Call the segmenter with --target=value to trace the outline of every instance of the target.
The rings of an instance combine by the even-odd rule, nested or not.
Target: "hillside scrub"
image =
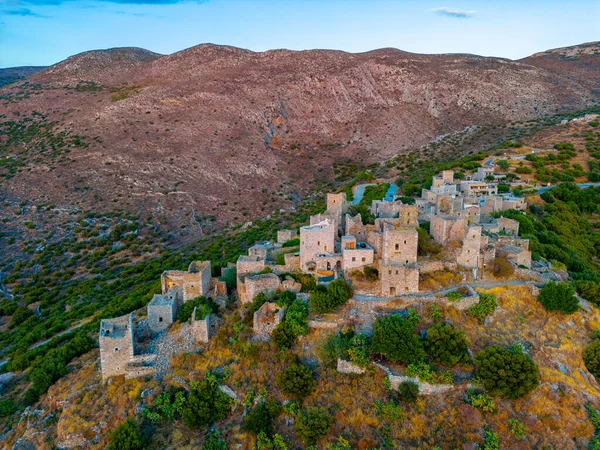
[[[294,362],[277,375],[277,382],[282,391],[286,394],[297,400],[302,400],[314,390],[316,385],[313,372],[311,369],[297,362]]]
[[[311,311],[318,314],[327,313],[331,312],[338,307],[344,305],[348,299],[352,297],[353,293],[352,289],[348,283],[343,279],[338,279],[333,281],[326,287],[319,285],[311,292],[309,302]]]
[[[567,283],[562,282],[558,283],[551,281],[546,283],[540,292],[538,299],[548,311],[559,311],[567,314],[571,314],[579,310],[579,303],[576,297],[575,297],[573,288]]]
[[[371,352],[380,354],[389,360],[402,362],[407,364],[422,361],[426,355],[422,341],[416,333],[416,322],[408,318],[406,319],[401,316],[396,314],[377,319],[374,325]]]
[[[425,347],[429,356],[435,361],[450,366],[460,363],[468,362],[469,358],[467,353],[468,345],[464,332],[447,323],[437,323],[427,330],[427,337],[425,341]]]
[[[495,345],[487,348],[479,352],[475,358],[475,363],[476,369],[485,389],[492,394],[498,395],[510,399],[516,399],[525,396],[536,388],[539,384],[539,370],[531,358],[523,352],[520,346],[514,346],[507,349]]]

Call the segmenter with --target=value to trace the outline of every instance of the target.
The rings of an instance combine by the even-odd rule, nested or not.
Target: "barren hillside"
[[[0,91],[1,158],[0,199],[11,210],[23,202],[74,209],[110,210],[122,207],[132,213],[165,221],[177,236],[187,239],[199,236],[203,220],[242,222],[280,208],[289,208],[315,186],[315,180],[330,181],[333,177],[332,163],[353,160],[362,164],[377,163],[427,143],[437,136],[469,127],[532,119],[559,112],[580,109],[599,103],[597,86],[598,44],[588,44],[584,53],[576,52],[550,65],[547,60],[558,58],[552,52],[517,61],[468,55],[416,55],[389,48],[355,55],[338,51],[270,51],[262,53],[213,45],[201,45],[167,56],[132,48],[89,52],[77,55]]]

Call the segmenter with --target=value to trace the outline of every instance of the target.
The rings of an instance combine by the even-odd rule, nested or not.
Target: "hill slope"
[[[201,221],[208,217],[220,224],[251,219],[280,207],[290,207],[315,185],[315,180],[330,181],[333,177],[332,163],[350,160],[365,164],[376,163],[418,147],[441,135],[476,124],[496,124],[529,119],[597,104],[600,96],[592,83],[599,54],[585,54],[590,66],[575,58],[547,68],[546,55],[518,62],[470,55],[416,55],[388,48],[355,55],[338,51],[300,51],[277,50],[261,53],[215,45],[202,45],[166,56],[132,48],[87,52],[70,58],[0,92],[0,112],[5,136],[0,156],[12,158],[3,166],[2,201],[12,208],[24,201],[58,205],[65,208],[124,209],[136,214],[159,216],[179,237],[190,239],[202,233]],[[575,64],[581,76],[572,76],[570,65]]]

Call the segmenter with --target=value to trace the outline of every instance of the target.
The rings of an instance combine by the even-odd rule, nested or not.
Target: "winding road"
[[[581,183],[576,185],[579,187],[585,189],[589,187],[600,187],[600,183]],[[556,187],[556,185],[551,185],[553,186],[548,186],[540,188],[538,192],[540,194],[541,194],[547,191]]]

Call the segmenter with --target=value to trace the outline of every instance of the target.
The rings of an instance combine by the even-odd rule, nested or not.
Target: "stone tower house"
[[[117,318],[109,319],[105,319],[101,321],[99,340],[102,380],[105,381],[110,377],[122,375],[126,373],[127,365],[134,360],[134,347],[132,321],[132,315],[128,314]]]
[[[319,254],[335,252],[335,239],[336,231],[334,223],[327,219],[317,224],[308,226],[304,226],[300,228],[300,263],[302,271],[316,271],[316,256]]]

